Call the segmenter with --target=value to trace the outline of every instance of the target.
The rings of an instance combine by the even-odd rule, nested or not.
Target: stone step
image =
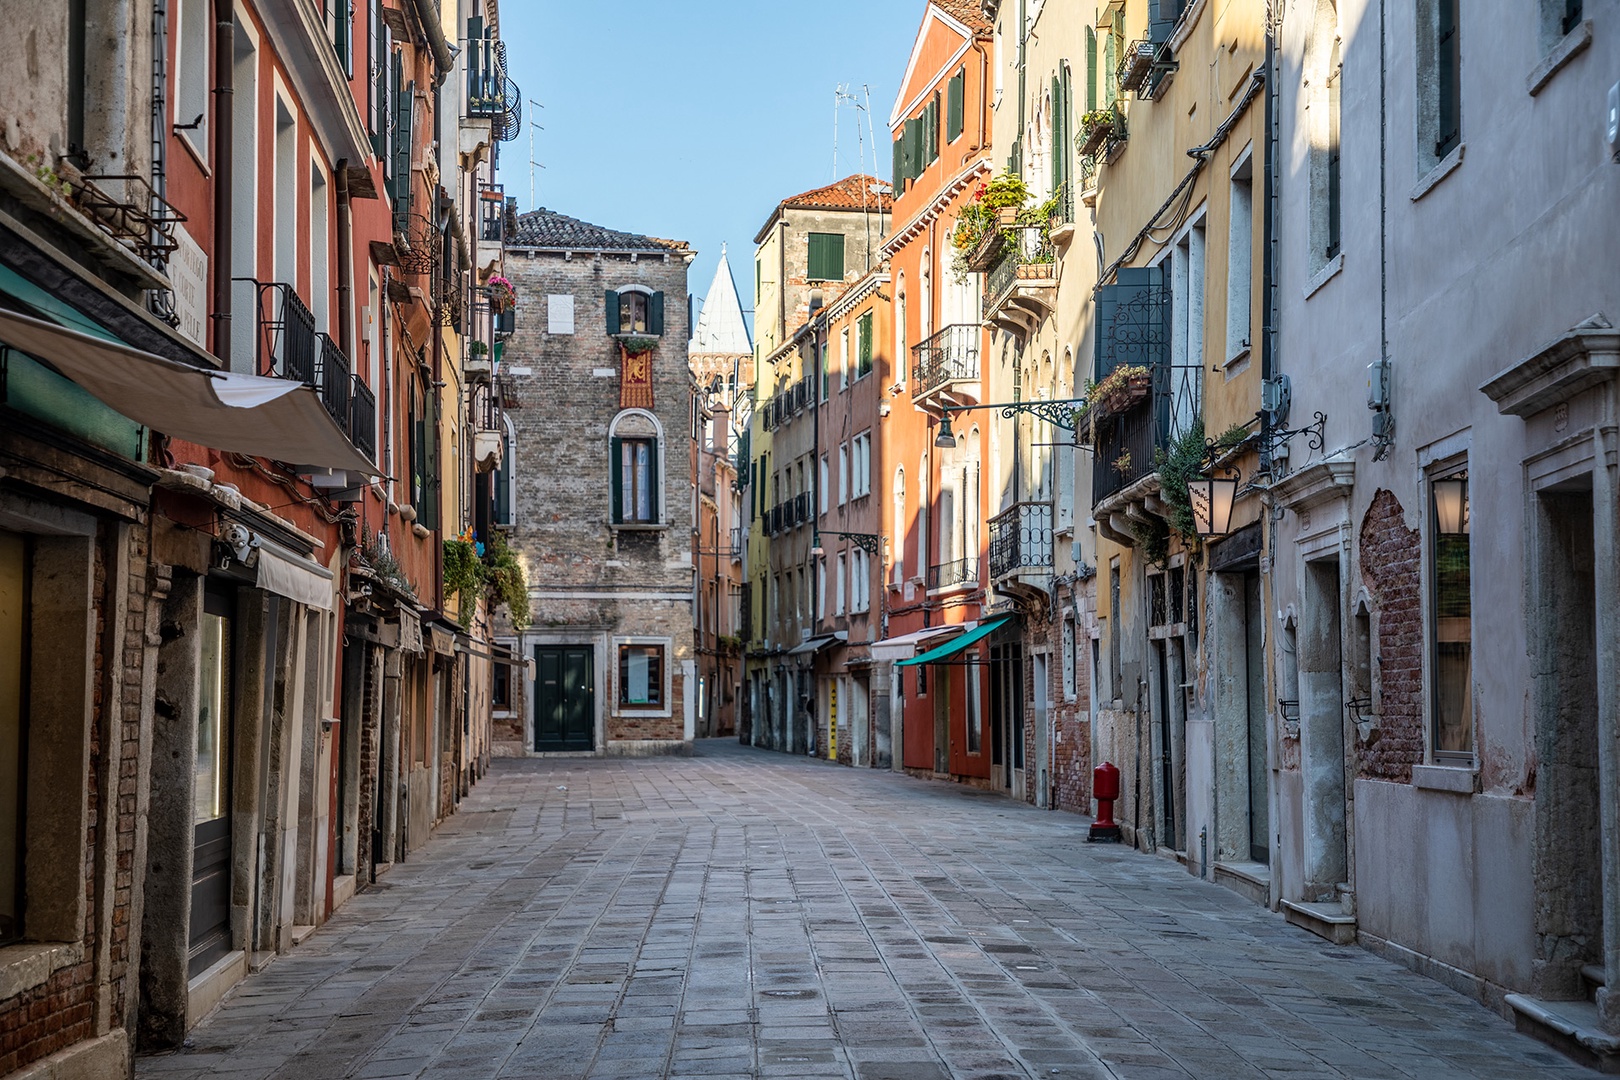
[[[1312,903],[1286,900],[1281,901],[1286,920],[1336,944],[1343,945],[1356,942],[1357,919],[1353,916],[1345,913],[1341,903]]]
[[[1517,1030],[1543,1041],[1577,1062],[1605,1074],[1620,1075],[1620,1036],[1608,1034],[1602,1030],[1596,1005],[1589,1000],[1549,1001],[1510,993],[1504,1000],[1513,1011]]]
[[[1214,881],[1236,892],[1263,907],[1268,907],[1270,902],[1270,867],[1260,862],[1246,861],[1242,862],[1215,862],[1214,867]]]

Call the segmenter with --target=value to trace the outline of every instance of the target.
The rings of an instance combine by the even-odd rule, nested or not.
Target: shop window
[[[666,645],[660,644],[625,643],[620,645],[618,651],[618,704],[621,708],[636,709],[662,709],[666,707]]]
[[[1431,688],[1432,742],[1435,760],[1472,758],[1471,598],[1471,565],[1468,473],[1466,468],[1430,477],[1430,532]]]

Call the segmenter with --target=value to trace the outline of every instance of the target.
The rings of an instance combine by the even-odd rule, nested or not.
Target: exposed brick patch
[[[1357,751],[1361,776],[1403,783],[1409,782],[1413,765],[1422,763],[1424,748],[1422,693],[1423,679],[1423,628],[1421,582],[1422,543],[1419,532],[1405,527],[1403,507],[1390,491],[1378,489],[1359,529],[1361,574],[1376,607],[1375,642],[1377,666],[1375,711],[1379,717],[1377,734]]]

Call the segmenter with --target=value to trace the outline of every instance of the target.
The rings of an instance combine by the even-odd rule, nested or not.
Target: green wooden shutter
[[[904,185],[907,178],[904,171],[903,134],[892,142],[892,177],[894,192],[899,195],[904,189]],[[756,284],[756,296],[758,290]]]
[[[941,95],[937,90],[926,112],[926,136],[928,144],[928,151],[927,160],[930,165],[937,161],[939,154],[939,140]]]
[[[648,298],[648,331],[653,336],[661,336],[664,330],[664,295],[661,291],[652,293]]]
[[[1119,97],[1117,83],[1119,58],[1116,42],[1119,19],[1117,13],[1109,31],[1105,44],[1104,61],[1104,83],[1105,89],[1104,104],[1111,107]]]
[[[963,133],[965,118],[965,68],[950,79],[947,85],[947,143],[952,142]]]
[[[610,440],[610,488],[611,506],[610,519],[615,523],[622,523],[623,489],[622,466],[622,439],[613,436]]]
[[[1441,0],[1437,5],[1438,14],[1437,41],[1438,50],[1437,63],[1438,122],[1435,152],[1437,157],[1444,157],[1460,143],[1460,63],[1459,0]]]
[[[395,101],[395,122],[392,137],[394,220],[395,231],[408,234],[412,192],[411,173],[411,159],[414,134],[414,81],[402,83]]]
[[[1087,111],[1095,111],[1098,106],[1098,71],[1097,40],[1095,28],[1088,26],[1086,30],[1086,78],[1087,82],[1086,101]]]
[[[1066,158],[1064,136],[1065,132],[1063,90],[1061,80],[1056,76],[1052,77],[1050,126],[1052,151],[1051,172],[1051,184],[1053,192],[1060,189],[1065,180],[1065,167]]]
[[[914,118],[906,121],[906,135],[907,171],[908,179],[913,180],[920,176],[923,169],[922,156],[922,118]]]
[[[859,374],[863,376],[871,372],[873,360],[873,313],[869,311],[860,316],[859,323],[860,346],[859,351]]]
[[[616,336],[620,331],[620,309],[619,294],[614,290],[605,290],[605,321],[607,334]]]

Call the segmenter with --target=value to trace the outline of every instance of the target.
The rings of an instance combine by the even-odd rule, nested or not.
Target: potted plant
[[[468,374],[487,374],[491,372],[492,368],[489,346],[481,341],[473,340],[468,342],[466,349],[464,368]]]
[[[1078,150],[1081,156],[1093,156],[1109,142],[1117,138],[1117,133],[1123,132],[1123,118],[1114,108],[1106,108],[1087,112],[1082,115],[1080,124]]]
[[[489,294],[491,311],[497,314],[502,313],[515,306],[517,297],[515,287],[509,279],[501,275],[493,275],[486,284]]]

